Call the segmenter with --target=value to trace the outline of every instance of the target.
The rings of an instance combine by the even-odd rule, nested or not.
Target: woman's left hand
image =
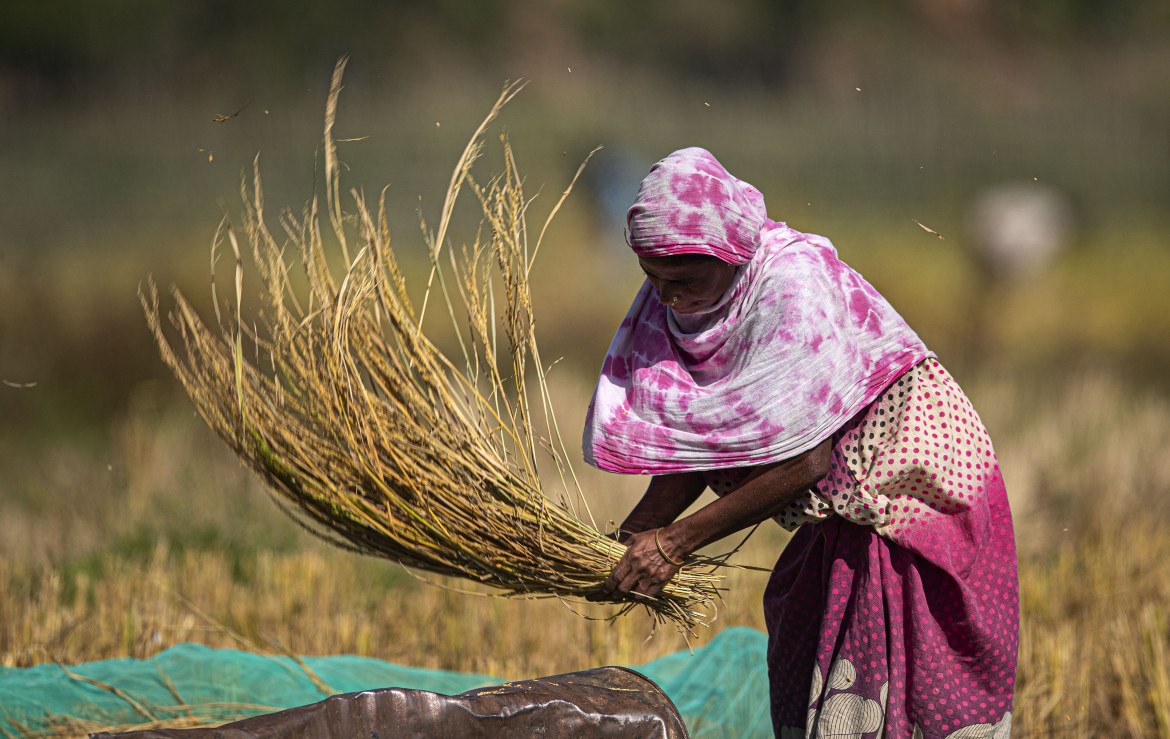
[[[678,571],[681,567],[668,563],[659,550],[659,543],[672,559],[681,562],[684,554],[678,551],[669,537],[666,529],[655,529],[630,535],[627,550],[619,562],[615,565],[608,578],[602,586],[601,595],[607,594],[612,598],[619,598],[625,594],[634,593],[649,597],[655,597]],[[656,543],[656,533],[659,537]]]

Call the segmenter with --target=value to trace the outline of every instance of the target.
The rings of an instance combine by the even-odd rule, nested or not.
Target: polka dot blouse
[[[964,392],[933,356],[907,371],[867,408],[834,434],[829,474],[813,489],[805,492],[774,518],[786,529],[794,530],[804,523],[839,515],[857,524],[873,526],[879,534],[898,534],[913,523],[965,509],[981,498],[980,483],[983,471],[996,464],[989,436]],[[708,486],[720,497],[737,488],[751,471],[750,467],[706,471]]]

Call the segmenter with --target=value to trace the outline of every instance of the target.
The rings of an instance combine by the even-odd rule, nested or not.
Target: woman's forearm
[[[702,472],[686,472],[673,474],[657,475],[652,478],[642,498],[622,523],[621,530],[623,536],[665,526],[676,520],[702,493],[706,486],[706,480]]]
[[[679,560],[710,543],[774,516],[827,474],[831,447],[829,439],[812,450],[792,459],[758,468],[735,490],[686,517],[664,527],[660,533],[660,540],[665,551],[674,559]]]

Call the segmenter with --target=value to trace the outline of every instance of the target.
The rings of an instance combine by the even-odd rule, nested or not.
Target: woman
[[[771,517],[795,534],[776,564],[764,597],[773,728],[778,736],[1002,737],[1010,732],[1018,627],[1016,560],[1010,513],[1000,472],[986,430],[960,388],[893,308],[859,275],[839,260],[830,242],[767,219],[762,194],[729,174],[707,151],[690,147],[654,164],[627,216],[631,246],[647,278],[610,346],[586,421],[585,460],[607,471],[653,475],[645,494],[621,526],[620,537],[629,547],[603,587],[606,592],[656,595],[690,554],[709,543]],[[708,486],[720,497],[691,515],[677,518]]]

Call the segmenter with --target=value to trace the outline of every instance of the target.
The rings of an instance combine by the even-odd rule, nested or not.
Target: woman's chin
[[[700,313],[710,308],[712,303],[705,301],[697,301],[681,305],[674,305],[669,307],[676,313],[687,315]]]

